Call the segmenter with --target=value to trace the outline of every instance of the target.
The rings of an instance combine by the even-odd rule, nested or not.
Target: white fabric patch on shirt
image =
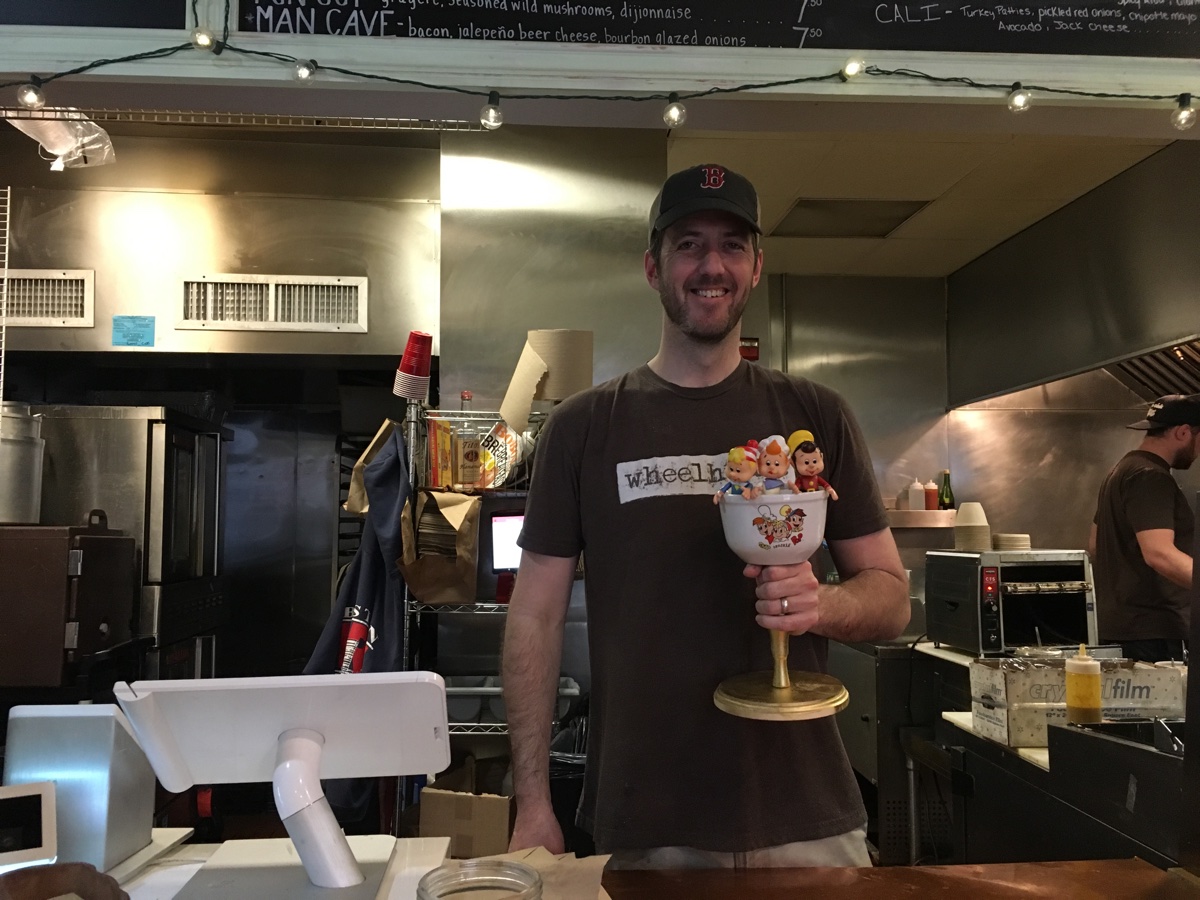
[[[676,495],[712,495],[724,481],[724,470],[727,454],[714,455],[660,457],[617,463],[616,470],[620,503],[624,504],[635,500]]]

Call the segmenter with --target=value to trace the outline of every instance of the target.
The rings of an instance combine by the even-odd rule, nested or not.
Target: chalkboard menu
[[[1023,0],[901,3],[872,0],[622,0],[239,0],[240,31],[251,32],[603,44],[686,45],[720,47],[766,47],[1019,53],[1200,58],[1200,0],[1062,0],[1061,4]]]
[[[187,27],[186,0],[0,0],[0,25],[38,25],[170,29],[183,29]]]

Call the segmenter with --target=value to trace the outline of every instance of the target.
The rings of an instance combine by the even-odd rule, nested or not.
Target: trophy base
[[[773,687],[771,671],[755,672],[734,676],[723,681],[714,693],[714,704],[724,712],[744,718],[777,721],[794,721],[820,718],[836,714],[849,704],[849,692],[837,678],[823,674],[793,670],[788,672],[792,684],[784,688]]]

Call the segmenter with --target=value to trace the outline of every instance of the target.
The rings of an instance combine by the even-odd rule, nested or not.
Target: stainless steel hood
[[[1177,343],[1105,366],[1106,371],[1139,396],[1148,401],[1169,394],[1191,394],[1200,392],[1200,336],[1193,336]]]

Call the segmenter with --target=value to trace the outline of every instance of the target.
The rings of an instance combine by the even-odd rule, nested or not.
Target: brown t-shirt
[[[754,582],[742,575],[743,564],[726,545],[713,495],[723,482],[723,465],[729,448],[805,427],[825,453],[827,478],[841,498],[828,504],[826,536],[833,541],[875,533],[886,527],[886,518],[861,433],[841,398],[827,387],[743,362],[729,378],[709,388],[683,388],[664,381],[645,366],[565,400],[551,415],[539,440],[520,544],[529,551],[567,558],[584,551],[592,684],[589,751],[579,820],[605,850],[682,845],[717,851],[746,850],[840,834],[866,823],[865,811],[833,718],[791,723],[743,719],[718,711],[711,696],[719,683],[730,675],[771,668],[768,632],[754,623]],[[791,639],[789,667],[825,672],[827,640],[804,634]]]
[[[1107,476],[1101,488],[1096,516],[1097,536],[1095,567],[1095,587],[1098,625],[1101,641],[1112,642],[1152,639],[1188,639],[1190,623],[1189,592],[1155,572],[1143,559],[1136,532],[1155,529],[1174,529],[1174,546],[1191,555],[1194,527],[1191,511],[1165,460],[1150,451],[1134,450],[1125,455]]]

